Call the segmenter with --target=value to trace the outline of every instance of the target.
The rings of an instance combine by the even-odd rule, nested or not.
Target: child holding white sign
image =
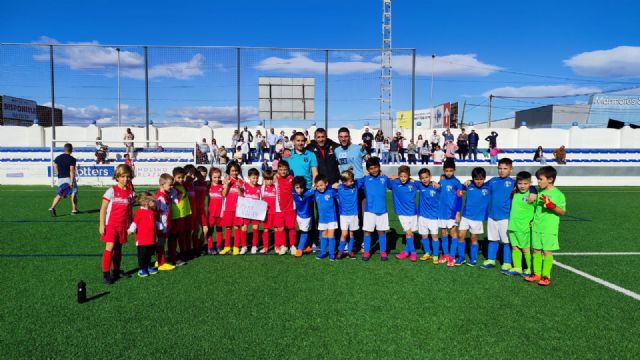
[[[249,199],[260,200],[262,187],[258,184],[259,172],[255,167],[248,170],[248,181],[244,185],[242,196]],[[248,225],[251,225],[253,237],[252,242],[251,254],[256,254],[259,237],[258,227],[261,221],[252,219],[243,219],[243,224],[241,230],[244,240],[247,237]],[[245,254],[247,249],[245,246],[240,250],[240,254]]]

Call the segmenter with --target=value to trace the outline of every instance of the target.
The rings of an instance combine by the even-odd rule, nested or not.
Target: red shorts
[[[243,224],[244,225],[258,225],[262,222],[261,221],[252,219],[248,219],[242,218]]]
[[[284,227],[288,229],[296,229],[296,210],[290,210],[288,211],[280,212],[275,214],[274,223],[274,227]]]
[[[208,223],[209,227],[217,226],[218,227],[223,226],[223,218],[221,217],[209,216]]]
[[[225,211],[223,215],[222,221],[222,225],[226,227],[236,226],[240,226],[243,225],[243,219],[238,217],[236,217],[235,211]]]
[[[109,243],[110,242],[123,244],[127,243],[127,233],[128,227],[124,226],[120,226],[106,225],[105,228],[105,234],[101,237],[101,241]]]
[[[188,231],[190,228],[190,221],[189,217],[185,217],[183,218],[172,219],[170,220],[171,222],[169,228],[171,234],[175,234]]]
[[[265,220],[262,223],[263,230],[264,229],[270,229],[276,227],[274,226],[275,216],[277,214],[273,213],[268,213]]]

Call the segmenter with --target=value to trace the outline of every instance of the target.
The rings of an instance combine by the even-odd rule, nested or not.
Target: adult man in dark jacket
[[[314,138],[307,147],[308,150],[313,152],[316,156],[318,164],[318,173],[328,176],[329,184],[337,183],[340,179],[340,175],[338,163],[334,149],[341,145],[328,138],[326,130],[322,128],[318,128],[314,133]]]
[[[479,136],[475,131],[473,128],[468,136],[469,148],[469,156],[470,158],[473,154],[473,160],[477,162],[477,149],[479,140]]]

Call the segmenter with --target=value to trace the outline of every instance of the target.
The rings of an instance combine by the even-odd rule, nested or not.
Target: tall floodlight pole
[[[392,68],[391,64],[392,56],[392,35],[391,12],[391,0],[382,0],[383,9],[382,14],[382,36],[381,59],[380,94],[380,127],[385,134],[389,134],[393,131],[392,112]]]
[[[431,74],[430,95],[430,122],[431,128],[435,126],[434,110],[433,103],[433,98],[434,78],[435,56],[437,55],[433,54],[432,53],[431,59],[432,57],[431,68]]]
[[[117,113],[118,127],[121,127],[121,107],[120,86],[120,48],[116,48],[117,56]]]

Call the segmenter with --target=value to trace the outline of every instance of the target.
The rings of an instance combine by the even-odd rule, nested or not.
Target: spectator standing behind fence
[[[422,148],[425,142],[422,135],[420,134],[419,134],[416,142],[416,146],[418,149]]]
[[[383,130],[379,129],[376,134],[374,138],[375,146],[375,150],[378,157],[381,157],[381,155],[383,144],[385,140]]]
[[[564,145],[561,146],[561,147],[553,151],[553,155],[557,164],[566,164],[566,150]]]
[[[130,154],[131,157],[135,156],[134,155],[134,144],[133,139],[134,141],[135,137],[130,128],[127,128],[123,138],[124,141],[125,139],[124,145],[126,149],[126,152]]]
[[[450,141],[452,142],[454,141],[454,137],[449,128],[448,128],[442,133],[445,144]]]
[[[284,136],[284,140],[283,143],[284,149],[287,149],[291,151],[294,149],[294,145],[293,141],[292,141],[288,138],[290,137]]]
[[[446,158],[450,158],[455,160],[455,155],[458,149],[458,146],[452,141],[454,140],[447,140],[445,146],[445,156]]]
[[[544,152],[542,146],[538,146],[533,158],[533,161],[537,161],[541,164],[539,165],[546,165],[546,160],[544,156]]]
[[[239,130],[236,129],[235,131],[234,129],[234,133],[232,136],[232,144],[231,149],[232,153],[235,153],[237,147],[240,140],[241,134],[240,135]]]
[[[242,131],[241,135],[246,143],[250,144],[253,142],[254,138],[253,134],[249,131],[247,127],[245,126],[243,131]]]
[[[101,140],[101,137],[97,137],[96,140],[96,150],[95,154],[96,160],[96,164],[105,164],[107,163],[108,153],[108,146],[104,145]]]
[[[465,160],[468,152],[468,136],[466,133],[464,127],[463,129],[462,127],[461,132],[458,136],[457,141],[459,157],[461,160]]]
[[[210,148],[208,144],[207,143],[205,138],[202,138],[201,142],[198,146],[199,152],[196,160],[198,164],[205,164],[209,163],[208,158],[208,156],[210,152]]]
[[[238,144],[241,151],[242,164],[251,164],[250,149],[250,143],[247,141],[241,136],[241,139],[239,144]]]
[[[405,138],[402,136],[401,132],[397,132],[396,135],[396,137],[398,141],[398,151],[400,155],[400,157],[403,162],[406,161],[405,156],[405,146],[404,142]]]
[[[269,161],[273,161],[274,153],[276,152],[275,147],[276,149],[276,144],[278,140],[278,136],[279,135],[275,134],[274,128],[271,128],[266,140],[268,144],[269,148]]]
[[[440,135],[437,134],[437,130],[433,130],[433,134],[431,135],[430,140],[431,150],[434,151],[435,151],[437,145],[438,146],[440,143],[441,139]]]
[[[366,146],[366,150],[368,154],[372,153],[374,136],[373,135],[370,131],[368,127],[366,127],[364,132],[362,135],[362,141]]]
[[[479,137],[477,133],[476,133],[474,129],[472,129],[468,137],[469,149],[469,160],[471,160],[471,156],[473,156],[473,160],[477,162],[477,157],[478,147]]]
[[[254,138],[255,142],[255,148],[257,153],[256,157],[256,161],[262,161],[264,158],[264,151],[265,137],[262,135],[260,130],[256,130],[256,134]]]
[[[435,148],[435,150],[433,152],[433,164],[436,165],[441,165],[443,164],[443,160],[445,156],[445,154],[443,150],[441,149],[440,145],[436,145]]]
[[[219,163],[219,151],[216,140],[217,139],[213,138],[211,140],[209,159],[211,164],[215,164]]]
[[[419,147],[418,149],[420,153],[421,161],[422,165],[427,165],[429,161],[429,157],[432,155],[431,146],[427,141],[423,141],[422,147]]]
[[[494,131],[492,131],[490,135],[485,138],[486,139],[484,140],[489,142],[489,148],[496,147],[497,149],[497,141],[498,133]]]
[[[411,164],[415,165],[416,161],[417,147],[413,139],[410,139],[410,141],[407,147],[407,150],[408,162],[411,166]]]
[[[390,156],[390,163],[393,164],[398,164],[399,162],[399,143],[398,138],[394,136],[391,141],[390,144],[390,148],[389,152]]]
[[[384,138],[381,149],[381,153],[382,163],[384,164],[388,164],[389,162],[390,147],[390,143],[388,138]]]
[[[223,146],[219,146],[218,149],[217,159],[218,163],[222,165],[226,165],[229,161],[227,151],[225,147]]]

